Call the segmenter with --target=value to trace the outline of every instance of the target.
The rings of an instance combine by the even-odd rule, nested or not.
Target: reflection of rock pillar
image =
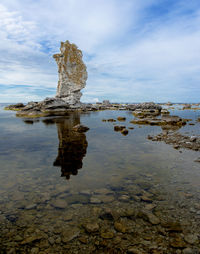
[[[71,174],[75,176],[78,172],[79,171],[77,170],[82,168],[82,162],[83,158],[86,154],[87,148],[88,142],[87,144],[86,136],[84,133],[80,133],[73,130],[72,127],[80,123],[80,116],[78,115],[74,114],[70,115],[69,119],[64,119],[60,122],[57,122],[57,127],[59,142],[58,155],[54,163],[54,166],[60,166],[61,168],[61,176],[65,176],[68,180],[69,179]]]

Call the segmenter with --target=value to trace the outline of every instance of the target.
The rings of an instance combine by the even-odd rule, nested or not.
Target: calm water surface
[[[129,123],[133,116],[129,111],[106,111],[81,114],[76,113],[63,117],[32,119],[15,118],[15,112],[5,111],[1,106],[0,117],[0,220],[2,232],[0,237],[2,253],[10,251],[22,253],[126,253],[131,248],[135,248],[142,253],[184,253],[184,248],[190,248],[199,254],[200,212],[200,163],[194,162],[199,156],[199,152],[187,150],[176,150],[171,146],[161,142],[153,142],[147,139],[147,135],[162,133],[161,127],[155,126],[140,126]],[[195,125],[187,125],[178,131],[188,135],[200,135],[200,123],[195,121],[200,115],[199,111],[185,110],[186,111],[175,110],[170,113],[191,119]],[[126,136],[114,131],[114,124],[118,124],[133,127]],[[91,129],[85,133],[73,132],[72,127],[80,123],[87,126]],[[126,122],[102,122],[102,119],[115,118],[119,116],[126,116]],[[160,221],[153,223],[145,214],[139,214],[143,209]],[[181,230],[168,230],[172,222],[181,225]],[[87,229],[87,223],[97,227],[94,232]],[[108,217],[114,212],[118,211],[118,219]],[[124,213],[130,208],[134,210],[130,216]],[[117,228],[116,223],[124,226],[124,230]],[[102,214],[108,214],[105,219]],[[194,240],[187,239],[188,235]]]

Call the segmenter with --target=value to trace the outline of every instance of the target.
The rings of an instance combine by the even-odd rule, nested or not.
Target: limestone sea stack
[[[52,55],[57,63],[58,67],[58,71],[59,77],[56,96],[52,98],[47,98],[40,102],[29,102],[25,107],[21,108],[21,110],[17,112],[16,116],[29,117],[36,117],[54,115],[61,115],[65,114],[68,110],[80,109],[85,106],[81,105],[80,99],[82,94],[80,91],[86,86],[87,74],[86,66],[82,59],[82,53],[80,49],[74,44],[67,41],[65,42],[61,42],[60,53]],[[12,109],[13,109],[15,105],[12,105]]]
[[[58,67],[59,80],[58,81],[57,92],[56,96],[57,98],[61,98],[67,103],[71,105],[75,104],[80,103],[80,98],[82,94],[80,91],[86,86],[87,74],[86,66],[83,61],[82,58],[82,54],[81,50],[79,50],[75,44],[72,44],[68,41],[64,42],[61,42],[60,52],[62,53],[54,54],[53,56],[57,63]]]

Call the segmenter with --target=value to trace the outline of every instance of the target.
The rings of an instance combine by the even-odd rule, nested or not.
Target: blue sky
[[[57,67],[52,54],[59,52],[60,41],[68,40],[76,44],[83,52],[84,60],[87,66],[88,76],[86,87],[83,91],[82,102],[93,102],[108,99],[114,102],[139,102],[148,101],[163,102],[167,101],[180,102],[200,102],[200,4],[199,0],[101,0],[1,0],[0,5],[0,102],[25,102],[33,100],[37,101],[55,95],[58,80]]]

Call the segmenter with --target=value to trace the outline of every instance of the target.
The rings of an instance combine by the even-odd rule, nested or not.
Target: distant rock
[[[180,118],[182,117],[167,115],[162,115],[162,118],[149,117],[149,116],[145,118],[139,119],[135,119],[130,121],[130,123],[137,124],[144,124],[155,125],[164,126],[168,125],[177,126],[182,126],[186,125],[187,120]]]
[[[20,110],[26,106],[22,103],[18,103],[16,104],[12,104],[8,106],[7,106],[3,109],[8,110],[13,110],[17,111]]]
[[[143,103],[135,104],[130,104],[126,107],[130,108],[128,109],[131,110],[135,111],[136,109],[143,110],[152,109],[156,110],[155,109],[159,111],[161,111],[162,107],[159,105],[153,102],[147,102]]]
[[[192,107],[192,105],[190,104],[184,104],[183,106],[183,110],[186,109],[191,109]]]
[[[175,149],[183,148],[192,149],[190,150],[200,151],[200,137],[198,136],[189,136],[181,135],[183,134],[176,132],[168,133],[164,132],[166,133],[161,133],[155,136],[150,136],[149,134],[148,139],[149,139],[153,141],[163,141],[167,144],[169,144],[173,145]],[[195,161],[198,162],[198,159]]]

